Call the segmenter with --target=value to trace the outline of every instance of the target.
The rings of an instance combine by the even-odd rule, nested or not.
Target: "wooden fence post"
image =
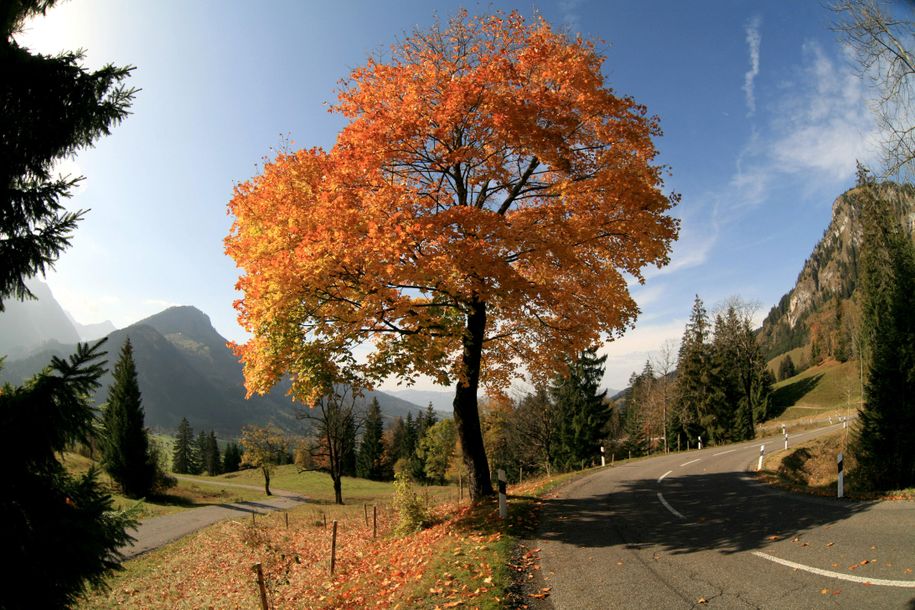
[[[331,552],[330,571],[330,575],[333,576],[335,571],[336,557],[337,529],[338,525],[337,520],[333,520],[332,525],[332,543]]]
[[[263,574],[262,568],[262,564],[258,562],[253,565],[252,569],[256,572],[260,598],[260,602],[262,610],[269,610],[269,608]]]

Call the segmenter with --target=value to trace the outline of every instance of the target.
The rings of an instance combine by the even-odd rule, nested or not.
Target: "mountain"
[[[109,367],[113,367],[122,346],[129,336],[132,344],[148,427],[172,432],[184,416],[196,430],[213,430],[223,438],[236,437],[245,424],[272,424],[291,432],[301,432],[304,424],[295,417],[293,402],[285,395],[283,384],[268,395],[245,399],[242,366],[226,346],[226,340],[212,327],[209,317],[194,307],[185,306],[170,308],[130,326],[109,334],[107,344]],[[8,361],[0,372],[0,381],[21,382],[46,366],[52,355],[65,356],[73,352],[73,345],[50,343],[42,350],[25,358]],[[389,419],[420,410],[420,406],[380,392],[366,394],[363,401],[377,396],[384,414]],[[95,397],[97,403],[104,402],[111,379],[110,373],[102,378],[102,387]]]
[[[854,188],[839,196],[833,204],[831,222],[803,266],[795,285],[770,311],[759,330],[759,337],[768,359],[796,348],[805,348],[808,360],[816,360],[826,355],[842,360],[848,357],[851,347],[853,319],[856,315],[855,298],[858,280],[858,262],[862,236],[860,212],[864,200],[860,189]],[[892,204],[896,217],[911,237],[915,240],[915,186],[884,183],[879,186],[879,195]]]
[[[431,403],[434,409],[445,417],[450,418],[453,409],[454,391],[419,390],[411,389],[403,389],[401,390],[386,390],[387,394],[406,400],[413,403],[425,406]]]
[[[6,355],[12,358],[23,357],[49,343],[74,344],[79,341],[80,337],[67,315],[55,299],[47,285],[39,280],[31,280],[26,284],[38,300],[19,301],[15,299],[4,300],[5,311],[0,314],[0,355]]]
[[[94,341],[104,337],[117,330],[114,324],[108,320],[98,323],[84,325],[75,320],[70,313],[65,311],[68,319],[71,323],[79,336],[81,342],[85,342]]]

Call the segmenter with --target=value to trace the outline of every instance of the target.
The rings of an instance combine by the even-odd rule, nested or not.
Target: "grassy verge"
[[[306,504],[290,511],[288,530],[283,513],[275,513],[258,518],[255,524],[244,518],[222,522],[125,564],[125,570],[109,580],[110,590],[92,592],[80,608],[145,608],[258,607],[258,588],[252,566],[261,563],[271,607],[324,608],[406,607],[410,608],[463,607],[498,608],[522,606],[529,596],[546,596],[548,591],[525,592],[521,586],[537,561],[536,551],[518,546],[535,532],[543,495],[558,485],[585,472],[534,480],[510,488],[508,520],[500,521],[495,499],[472,506],[451,500],[434,506],[435,524],[413,535],[395,536],[396,516],[388,505],[393,485],[384,483],[385,491],[364,499],[377,507],[377,538],[373,538],[372,505],[366,510],[360,502],[342,506],[327,504]],[[329,572],[332,521],[338,521],[336,572],[332,577]]]
[[[786,451],[782,450],[769,455],[764,462],[763,471],[759,474],[769,483],[790,491],[828,497],[835,497],[837,493],[837,473],[836,458],[839,452],[843,452],[845,477],[843,486],[845,496],[852,499],[867,500],[915,499],[915,489],[903,490],[885,493],[875,493],[862,490],[858,480],[855,475],[855,463],[853,455],[848,452],[848,438],[843,429],[834,433],[804,442]]]

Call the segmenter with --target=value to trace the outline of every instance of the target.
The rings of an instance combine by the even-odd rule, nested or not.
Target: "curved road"
[[[558,498],[547,501],[536,545],[541,547],[541,570],[546,586],[551,587],[550,604],[557,609],[620,608],[906,608],[915,609],[915,502],[860,502],[803,496],[777,491],[755,481],[748,469],[755,469],[762,441],[768,450],[783,447],[782,437],[663,456],[599,471],[562,489]],[[794,442],[834,430],[838,425],[792,436]]]

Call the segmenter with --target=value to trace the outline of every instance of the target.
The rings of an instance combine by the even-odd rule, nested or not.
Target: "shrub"
[[[406,473],[400,472],[395,473],[393,505],[398,517],[398,523],[395,530],[399,534],[405,534],[417,531],[430,524],[430,518],[427,507],[414,489],[411,479]]]

